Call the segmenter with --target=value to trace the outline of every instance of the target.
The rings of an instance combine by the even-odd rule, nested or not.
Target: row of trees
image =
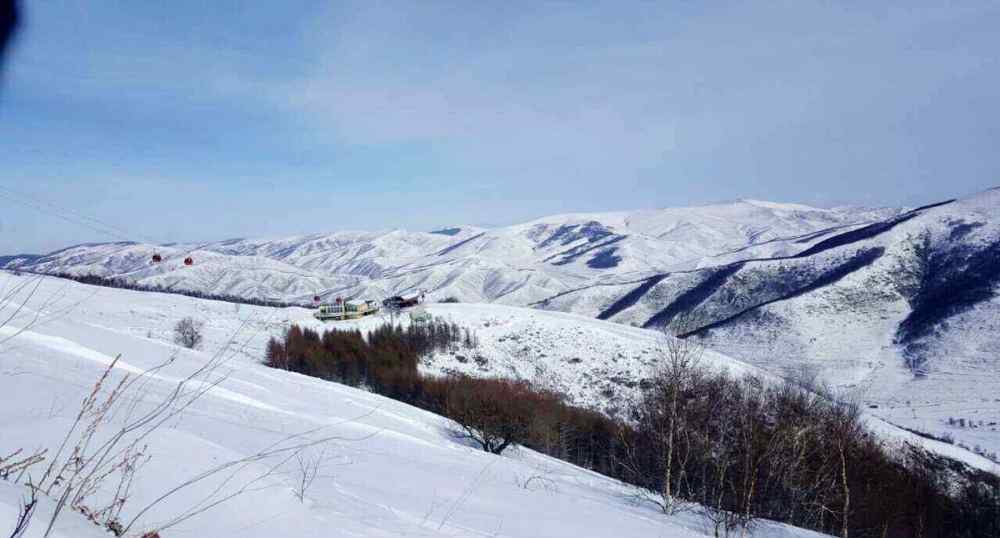
[[[418,372],[418,362],[426,354],[438,351],[475,346],[475,338],[470,331],[461,329],[457,324],[435,319],[427,323],[411,324],[406,327],[385,323],[370,331],[366,337],[358,330],[331,330],[320,334],[314,330],[293,325],[286,332],[283,339],[270,338],[266,348],[266,363],[272,367],[289,370],[353,386],[362,386],[394,398],[414,403],[425,398],[426,389]]]
[[[526,381],[495,378],[475,378],[457,375],[440,377],[420,374],[418,367],[421,358],[432,352],[477,347],[477,336],[455,324],[436,319],[429,323],[400,326],[386,323],[363,335],[360,331],[335,329],[322,333],[292,325],[281,339],[273,338],[267,343],[266,360],[267,365],[370,390],[453,419],[457,425],[456,435],[468,439],[487,451],[499,454],[512,445],[525,445],[568,461],[611,475],[615,466],[612,447],[616,443],[619,425],[600,413],[568,405],[561,394],[536,388]]]
[[[790,383],[772,384],[753,377],[735,378],[698,369],[662,374],[635,411],[635,427],[623,431],[623,478],[653,493],[649,497],[668,513],[683,508],[689,500],[702,506],[720,534],[749,527],[753,520],[762,517],[841,536],[915,537],[922,536],[1000,536],[1000,484],[996,477],[953,468],[911,445],[891,448],[863,427],[857,405],[835,401],[806,386]]]
[[[282,342],[274,338],[268,346],[268,364],[373,390],[451,418],[456,423],[456,434],[497,455],[513,445],[522,445],[641,487],[641,499],[654,503],[667,514],[686,509],[702,509],[718,535],[745,534],[757,517],[770,519],[845,537],[1000,537],[1000,482],[996,476],[974,472],[913,447],[891,448],[864,429],[858,405],[836,401],[808,380],[780,384],[750,376],[734,377],[700,367],[700,348],[691,340],[667,339],[660,371],[630,413],[629,421],[615,421],[597,412],[568,405],[562,395],[534,387],[526,381],[458,376],[421,376],[417,367],[423,354],[460,344],[465,337],[457,327],[439,322],[402,328],[384,324],[366,337],[356,331],[333,330],[322,334],[292,326]]]

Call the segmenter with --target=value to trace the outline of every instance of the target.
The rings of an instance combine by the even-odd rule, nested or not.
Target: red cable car
[[[191,257],[186,257],[183,262],[185,266],[189,266],[193,265],[193,258]]]
[[[152,262],[157,263],[158,263],[162,262],[162,258],[161,255],[157,254],[154,254],[152,257]]]

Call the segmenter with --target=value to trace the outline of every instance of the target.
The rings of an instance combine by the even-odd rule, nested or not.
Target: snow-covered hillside
[[[439,375],[459,373],[475,376],[495,376],[528,380],[538,386],[555,390],[567,396],[570,403],[602,411],[609,415],[621,417],[620,411],[639,396],[641,389],[663,363],[665,353],[664,332],[630,327],[577,315],[492,304],[430,304],[425,307],[426,312],[437,318],[469,329],[478,342],[472,350],[459,346],[454,350],[436,353],[424,359],[421,368],[423,372]],[[738,375],[750,373],[766,375],[764,371],[706,349],[700,356],[702,366]],[[360,320],[335,323],[338,329],[358,329],[363,332],[387,321],[383,315]],[[295,322],[319,330],[331,327],[309,319],[300,319]]]
[[[313,295],[376,298],[425,290],[433,297],[453,296],[465,302],[495,302],[522,306],[564,292],[597,283],[629,281],[659,273],[719,264],[732,257],[762,257],[794,253],[827,234],[876,221],[898,213],[892,209],[823,209],[750,200],[709,206],[611,213],[558,215],[516,225],[488,230],[464,226],[435,232],[343,232],[266,240],[238,239],[205,244],[160,246],[138,243],[114,243],[76,246],[38,257],[10,257],[5,264],[39,272],[62,272],[127,278],[139,284],[215,294],[288,301],[309,301]],[[181,261],[190,255],[196,263],[188,268]],[[163,263],[151,262],[155,253],[163,257]]]
[[[543,306],[641,326],[669,325],[676,314],[686,313],[696,320],[687,330],[713,349],[781,375],[793,375],[807,368],[840,389],[852,391],[873,407],[873,412],[904,426],[938,435],[950,434],[969,447],[1000,453],[1000,296],[1000,190],[993,190],[968,198],[908,212],[873,226],[830,235],[796,256],[742,261],[695,271],[667,273],[619,287],[590,287],[553,298]]]
[[[124,243],[79,246],[40,257],[20,256],[7,261],[29,270],[127,277],[143,285],[307,302],[315,295],[375,298],[425,289],[431,299],[447,297],[571,313],[637,327],[668,325],[678,313],[693,313],[693,330],[710,348],[782,377],[813,371],[840,390],[856,392],[880,416],[903,426],[937,435],[950,435],[969,447],[1000,453],[1000,352],[1000,213],[1000,191],[992,190],[968,198],[911,210],[821,209],[748,200],[729,204],[632,212],[560,215],[499,229],[455,228],[436,233],[349,232],[271,240],[233,240],[203,245],[158,246]],[[473,325],[497,335],[493,364],[509,373],[545,380],[583,402],[626,401],[643,379],[654,346],[642,332],[580,345],[580,362],[556,363],[538,342],[558,339],[533,337],[532,317],[480,306]],[[436,356],[427,369],[473,371],[481,368],[475,357]],[[526,365],[521,358],[537,348],[549,362]],[[578,318],[562,327],[562,334],[579,333],[588,321]],[[508,335],[489,316],[519,327]],[[189,254],[197,261],[189,268],[181,260]],[[149,261],[155,252],[165,257],[161,264]]]
[[[17,312],[0,334],[0,388],[5,398],[0,410],[0,455],[21,447],[55,447],[102,370],[118,355],[116,375],[141,372],[174,357],[169,364],[149,377],[138,394],[137,410],[157,404],[186,376],[223,353],[225,378],[215,387],[197,385],[208,392],[148,439],[150,461],[142,468],[125,511],[126,518],[183,481],[207,469],[257,453],[289,438],[336,437],[309,450],[308,455],[321,463],[318,476],[301,501],[294,494],[297,464],[268,458],[249,463],[230,481],[210,480],[179,491],[144,517],[148,528],[187,510],[214,501],[259,478],[248,491],[162,533],[163,538],[188,535],[245,538],[285,536],[300,538],[340,536],[689,537],[706,535],[705,525],[695,512],[666,518],[652,507],[630,501],[632,490],[616,482],[524,449],[496,457],[455,441],[445,419],[371,393],[259,365],[265,338],[294,322],[309,321],[308,310],[241,306],[178,296],[93,287],[57,279],[42,280],[0,274],[4,319]],[[528,310],[456,305],[435,312],[474,324],[491,322],[479,332],[482,340],[500,346],[491,329],[517,331],[532,327],[560,331],[577,324],[573,318],[539,312],[519,326],[511,312]],[[186,315],[206,322],[203,352],[181,349],[169,342],[171,325]],[[55,528],[58,538],[103,536],[76,514],[68,511]],[[0,522],[12,519],[24,490],[0,481]],[[632,341],[637,330],[592,321],[590,342],[615,338]],[[754,536],[805,537],[816,534],[764,522]],[[564,353],[575,337],[553,344],[552,352]],[[44,499],[38,513],[41,522],[52,507],[52,499]],[[544,476],[542,488],[524,484],[532,476]],[[24,536],[41,537],[44,526],[39,522]],[[113,416],[112,423],[128,419],[126,413]]]

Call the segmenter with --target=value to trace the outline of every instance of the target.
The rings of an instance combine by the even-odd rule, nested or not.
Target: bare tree
[[[535,394],[527,382],[502,379],[479,379],[474,382],[466,378],[458,378],[449,392],[446,403],[446,415],[457,423],[459,427],[454,433],[457,437],[471,440],[478,444],[483,450],[495,454],[500,454],[511,445],[522,443],[529,434],[533,415]]]
[[[767,405],[768,393],[763,381],[759,378],[751,376],[739,380],[740,404],[735,417],[738,440],[740,444],[742,475],[740,486],[740,507],[739,520],[741,528],[740,536],[745,538],[753,521],[755,495],[758,489],[760,473],[763,465],[776,450],[781,438],[768,428]]]
[[[678,407],[681,393],[699,369],[704,347],[693,336],[680,337],[696,328],[695,317],[686,313],[675,317],[664,329],[665,334],[661,369],[655,386],[662,394],[667,405],[666,415],[662,430],[664,441],[664,474],[661,490],[661,507],[665,513],[673,513],[676,509],[674,468],[677,456],[676,446],[678,438],[682,434]]]
[[[851,503],[851,490],[849,478],[849,462],[854,460],[850,453],[853,448],[859,444],[859,440],[865,435],[860,419],[860,406],[854,401],[845,401],[832,408],[828,420],[830,440],[833,446],[838,473],[839,484],[843,505],[841,511],[842,525],[840,530],[842,538],[849,538],[849,521],[852,508]]]
[[[194,349],[200,346],[203,339],[202,328],[203,330],[203,323],[190,317],[185,317],[177,322],[174,329],[174,341],[178,344],[189,349]]]

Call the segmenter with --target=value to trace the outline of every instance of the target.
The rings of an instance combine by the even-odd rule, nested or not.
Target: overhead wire
[[[102,224],[97,224],[86,219],[69,215],[64,211],[60,211],[50,204],[44,204],[51,206],[47,209],[43,204],[3,187],[0,187],[0,196],[10,201],[23,206],[28,207],[37,211],[86,228],[106,236],[112,237],[118,240],[130,242],[134,242],[131,238],[109,226]]]
[[[118,226],[97,218],[72,209],[66,208],[32,195],[17,191],[8,187],[0,185],[0,197],[17,204],[85,228],[116,240],[134,244],[145,243],[155,247],[166,247],[167,245],[162,242],[151,239],[133,231],[125,230]],[[171,257],[182,259],[186,261],[189,255],[213,243],[211,242],[192,245],[181,249]],[[322,275],[313,274],[283,269],[273,269],[274,272],[298,276],[303,278],[312,279],[322,278]],[[323,292],[313,288],[313,297],[321,296]]]

